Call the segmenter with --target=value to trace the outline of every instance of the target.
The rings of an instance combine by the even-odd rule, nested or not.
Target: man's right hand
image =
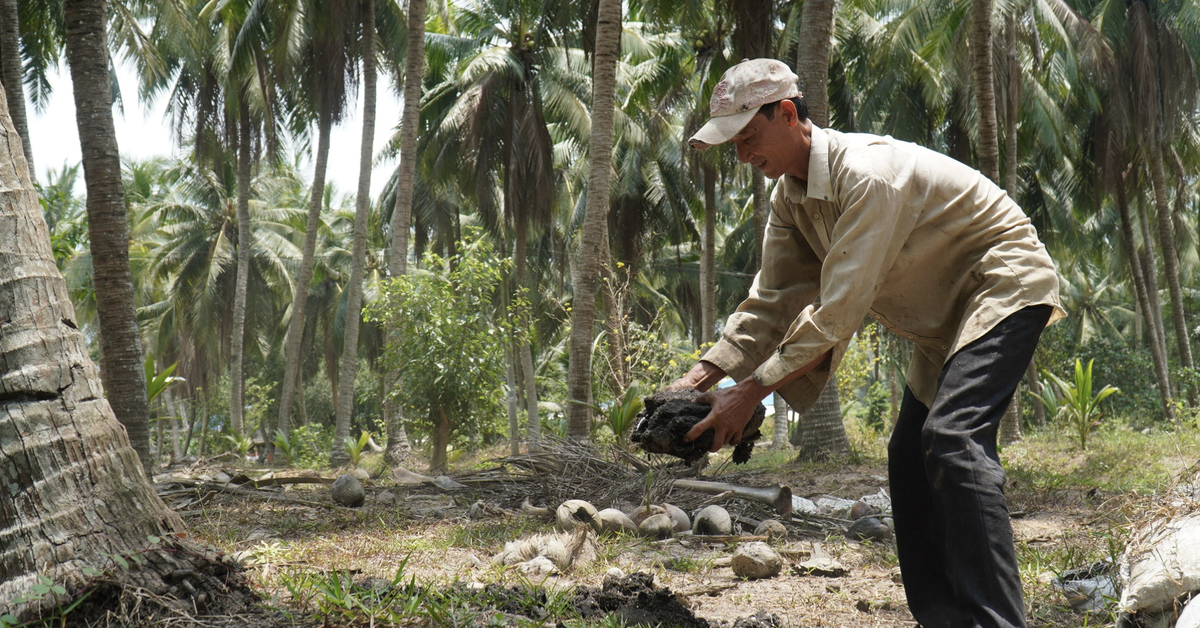
[[[686,374],[668,386],[666,390],[678,390],[694,388],[702,392],[706,391],[726,376],[724,371],[710,362],[700,361]]]

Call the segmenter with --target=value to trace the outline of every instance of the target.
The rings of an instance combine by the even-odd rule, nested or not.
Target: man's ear
[[[798,115],[795,105],[790,99],[781,101],[778,109],[782,114],[784,118],[784,122],[790,127],[796,126],[799,122]]]

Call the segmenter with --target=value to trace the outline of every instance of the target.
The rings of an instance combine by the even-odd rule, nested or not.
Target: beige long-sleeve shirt
[[[928,406],[933,402],[940,371],[950,355],[981,336],[1006,317],[1029,305],[1053,305],[1052,322],[1063,317],[1054,265],[1025,214],[1007,194],[980,173],[940,153],[889,137],[845,133],[813,127],[807,183],[786,174],[775,187],[764,244],[763,265],[746,299],[727,320],[722,339],[702,357],[738,380],[753,375],[759,383],[770,386],[833,349],[832,362],[779,389],[790,405],[804,412],[814,404],[866,314],[915,345],[906,380],[916,397]]]

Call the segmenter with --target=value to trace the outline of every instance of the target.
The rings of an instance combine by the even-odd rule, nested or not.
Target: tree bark
[[[324,188],[330,142],[329,138],[332,121],[331,111],[319,112],[318,147],[306,224],[305,240],[302,252],[301,266],[294,290],[291,312],[286,338],[283,385],[280,400],[280,409],[278,429],[290,435],[293,405],[297,394],[304,395],[300,381],[301,361],[300,346],[303,338],[307,300],[315,263],[315,251],[324,194]],[[338,441],[335,435],[335,448]]]
[[[339,444],[338,432],[348,437],[353,416],[354,390],[358,361],[358,341],[361,313],[370,198],[370,188],[376,106],[377,77],[375,63],[375,40],[376,36],[374,0],[364,0],[362,4],[363,16],[363,123],[360,151],[360,171],[357,188],[351,271],[349,282],[344,327],[338,402],[336,408],[334,445],[331,454],[331,464],[339,466],[348,460],[348,453]]]
[[[765,230],[769,220],[770,210],[769,201],[767,197],[765,175],[755,168],[752,173],[753,179],[753,195],[752,199],[754,212],[755,228],[755,267],[756,271],[761,269],[765,235]]]
[[[86,202],[100,340],[104,362],[103,375],[104,386],[113,412],[128,432],[130,442],[145,464],[149,465],[149,414],[142,349],[136,316],[133,279],[129,263],[129,233],[119,154],[112,114],[111,86],[106,31],[106,8],[104,0],[67,0],[64,4],[67,58],[73,85],[76,114],[87,192]]]
[[[1139,223],[1143,244],[1141,251],[1141,266],[1145,281],[1148,300],[1151,307],[1150,314],[1154,322],[1155,339],[1158,345],[1165,364],[1169,364],[1168,358],[1169,354],[1167,348],[1165,338],[1165,322],[1163,316],[1158,284],[1156,263],[1153,248],[1153,240],[1147,214],[1144,207],[1140,207],[1138,213]]]
[[[1006,54],[1005,132],[1006,150],[1006,166],[1004,187],[1009,196],[1015,198],[1018,182],[1017,174],[1019,157],[1017,127],[1019,113],[1018,109],[1020,93],[1020,67],[1017,55],[1016,28],[1016,11],[1014,6],[1006,15],[1006,26],[1004,31]],[[1021,440],[1023,436],[1020,421],[1020,391],[1018,390],[1001,419],[999,430],[999,440],[1001,445],[1007,445]],[[1031,390],[1039,385],[1036,369],[1031,361],[1027,373]],[[1039,425],[1044,423],[1044,410],[1041,403],[1034,404],[1035,419]]]
[[[973,64],[973,75],[979,127],[978,132],[977,157],[980,171],[994,182],[999,182],[999,153],[997,137],[997,123],[992,48],[992,20],[993,0],[972,0],[972,17],[973,21],[971,41]]]
[[[1184,305],[1180,281],[1180,273],[1174,233],[1173,218],[1167,196],[1164,168],[1160,146],[1152,138],[1148,150],[1155,202],[1161,252],[1172,308],[1172,316],[1181,366],[1190,369],[1194,367],[1184,312]]]
[[[697,339],[697,344],[701,346],[712,341],[716,331],[715,325],[716,311],[715,245],[716,215],[716,167],[706,164],[703,167],[705,213],[703,226],[699,278],[701,335]]]
[[[521,386],[526,406],[527,420],[528,445],[531,452],[540,451],[540,421],[537,403],[537,395],[531,345],[528,339],[520,339],[515,344],[516,355],[519,362],[519,368],[516,372],[518,386]],[[515,216],[514,261],[513,275],[518,295],[529,300],[527,264],[528,234],[528,215],[523,211],[517,210],[508,212]],[[531,327],[530,322],[526,316],[522,314],[515,323],[528,334]],[[512,198],[507,194],[505,199]]]
[[[773,449],[787,449],[789,446],[789,418],[790,408],[787,403],[779,393],[773,393],[774,413],[774,426]]]
[[[444,409],[439,406],[437,410],[438,416],[438,422],[435,428],[430,468],[430,472],[444,473],[447,468],[448,459],[447,452],[447,448],[450,438],[450,423]]]
[[[810,411],[802,415],[791,442],[800,450],[796,460],[819,460],[846,455],[850,450],[848,439],[846,435],[839,402],[837,377],[834,373],[815,404]]]
[[[515,456],[520,455],[520,427],[517,409],[516,388],[516,381],[514,365],[514,353],[511,346],[506,345],[505,355],[506,359],[506,404],[509,422],[510,440],[510,455]]]
[[[0,345],[0,439],[4,452],[0,462],[0,536],[0,613],[10,613],[23,621],[55,604],[54,598],[19,606],[9,600],[29,593],[41,574],[73,591],[87,579],[80,571],[83,566],[102,567],[109,555],[137,552],[147,547],[147,536],[183,532],[183,521],[163,504],[148,482],[141,459],[106,401],[96,366],[92,363],[64,282],[56,266],[47,227],[25,161],[20,158],[20,139],[8,116],[5,95],[0,92],[0,231],[6,244],[0,248],[0,306],[4,343]],[[72,31],[79,34],[79,20],[104,14],[71,7]]]
[[[616,68],[622,20],[620,0],[598,0],[591,125],[589,145],[589,176],[584,220],[579,239],[572,306],[572,324],[569,351],[567,426],[567,437],[577,441],[589,440],[592,420],[591,407],[591,355],[592,333],[595,317],[596,283],[603,257],[608,256],[607,219],[609,206],[613,123],[615,112],[614,97]]]
[[[407,20],[408,29],[404,84],[404,102],[401,121],[401,148],[397,176],[396,196],[390,223],[391,240],[389,251],[389,276],[393,278],[406,274],[409,232],[417,156],[419,113],[425,55],[424,39],[425,31],[426,0],[409,0]],[[389,433],[387,457],[391,460],[399,460],[400,452],[408,450],[408,440],[398,411],[390,414],[387,428]],[[402,386],[403,382],[396,381],[396,386]],[[387,330],[387,335],[392,336],[392,330]]]
[[[1167,418],[1170,419],[1173,413],[1172,395],[1166,356],[1160,341],[1161,334],[1158,327],[1161,323],[1161,318],[1155,316],[1155,310],[1150,300],[1146,283],[1146,275],[1142,266],[1142,261],[1138,253],[1126,195],[1124,177],[1119,175],[1115,180],[1116,204],[1120,218],[1122,237],[1126,247],[1136,294],[1141,312],[1144,317],[1149,334],[1148,340],[1160,394]]]
[[[244,378],[245,317],[252,243],[249,210],[251,167],[251,123],[247,94],[240,95],[239,114],[239,137],[237,169],[237,228],[238,232],[237,269],[231,338],[230,403],[230,425],[235,434],[243,435],[245,430],[243,413],[245,405]]]
[[[827,126],[829,121],[828,104],[828,65],[831,35],[834,22],[834,0],[806,0],[802,5],[801,22],[798,37],[800,44],[797,51],[796,70],[812,122],[821,127]]]
[[[1014,395],[1001,419],[999,430],[998,440],[1000,445],[1005,446],[1021,441],[1023,437],[1020,422],[1020,401],[1018,396]]]
[[[36,172],[31,145],[25,102],[22,61],[20,55],[20,43],[18,5],[17,0],[0,0],[0,81],[3,85],[9,105],[9,112],[17,133],[21,139],[23,157],[27,163],[31,179],[36,182]],[[14,154],[13,159],[21,159],[20,155]]]

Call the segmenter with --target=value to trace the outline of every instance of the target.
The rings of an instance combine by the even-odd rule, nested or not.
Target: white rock
[[[366,482],[370,480],[370,474],[365,470],[357,467],[347,472],[347,474],[353,476],[361,482]]]
[[[773,577],[781,571],[783,563],[783,558],[765,542],[750,542],[739,545],[731,559],[731,566],[735,575],[748,579],[757,579]]]
[[[612,578],[620,580],[626,578],[626,573],[618,567],[611,567],[606,571],[605,575],[605,579]]]
[[[1194,597],[1186,606],[1176,621],[1175,628],[1200,628],[1200,602]]]

